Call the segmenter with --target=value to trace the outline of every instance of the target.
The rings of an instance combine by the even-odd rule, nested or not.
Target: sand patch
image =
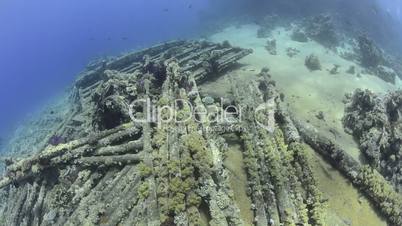
[[[316,42],[312,41],[305,43],[296,42],[291,40],[290,36],[290,32],[282,28],[275,29],[269,39],[276,39],[277,47],[277,55],[270,55],[265,48],[267,39],[263,38],[257,38],[258,25],[245,25],[240,28],[230,27],[217,34],[210,37],[210,41],[221,42],[227,39],[232,45],[253,49],[254,53],[246,57],[239,62],[245,66],[230,73],[245,78],[255,75],[264,67],[270,68],[270,73],[277,84],[278,89],[283,93],[291,111],[295,117],[309,122],[318,128],[321,133],[333,138],[357,160],[360,160],[360,153],[356,144],[351,136],[345,133],[341,122],[344,112],[344,105],[343,101],[346,93],[352,93],[356,88],[369,89],[375,92],[384,92],[397,89],[397,86],[387,83],[375,76],[371,75],[361,74],[360,78],[356,75],[346,73],[350,66],[355,66],[356,70],[356,74],[364,71],[359,65],[341,58],[338,54],[325,48]],[[309,54],[314,54],[318,56],[321,62],[322,70],[310,72],[304,64],[305,59]],[[292,58],[286,55],[287,48],[295,48],[301,52]],[[329,72],[335,64],[340,65],[339,74],[334,75]],[[320,111],[324,112],[325,121],[317,119],[315,115]],[[216,87],[225,83],[215,83],[215,90],[225,90],[226,87]]]

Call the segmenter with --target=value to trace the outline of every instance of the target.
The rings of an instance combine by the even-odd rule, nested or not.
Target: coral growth
[[[359,36],[358,39],[358,43],[360,54],[360,60],[362,65],[366,67],[373,68],[375,68],[381,64],[384,60],[382,51],[375,45],[373,41],[366,36]]]
[[[402,91],[390,93],[386,95],[378,95],[366,90],[356,90],[350,100],[345,110],[345,115],[343,119],[344,126],[349,133],[353,134],[360,144],[360,149],[368,159],[373,167],[378,169],[398,190],[402,191],[402,154],[400,150],[402,146],[402,134],[399,132],[402,131],[402,106]]]
[[[395,225],[402,225],[402,199],[400,194],[394,192],[394,188],[387,183],[375,170],[368,166],[363,166],[360,171],[355,182],[362,187],[363,191],[371,195],[375,199],[378,204],[379,208],[383,211],[385,215],[389,216],[389,220]]]
[[[268,40],[266,43],[265,49],[272,55],[277,55],[277,44],[275,39],[271,40]]]
[[[385,81],[390,83],[395,84],[396,80],[397,74],[393,69],[385,66],[380,65],[375,69],[374,73],[380,78]]]
[[[341,172],[370,199],[387,218],[388,222],[392,225],[401,225],[402,221],[402,203],[401,195],[395,191],[393,187],[375,170],[368,166],[362,165],[352,157],[348,153],[332,140],[318,133],[314,127],[299,122],[295,122],[298,130],[305,141],[307,143],[318,152],[331,161],[332,164]]]
[[[330,74],[334,75],[339,74],[339,71],[340,65],[335,64],[331,70],[329,70]]]
[[[308,56],[307,56],[305,60],[305,66],[311,71],[321,70],[321,64],[319,59],[316,55],[312,54]]]
[[[293,41],[305,43],[306,42],[308,42],[308,38],[305,32],[300,29],[294,29],[291,35],[291,38]]]
[[[375,44],[373,40],[363,35],[358,37],[357,41],[358,43],[358,54],[361,65],[367,69],[371,73],[383,80],[390,83],[395,84],[397,76],[400,76],[400,72],[397,72],[400,68],[399,64],[395,64],[395,57],[390,56],[386,56],[386,54]]]
[[[332,19],[331,15],[325,14],[320,14],[322,15],[315,16],[306,20],[304,23],[304,29],[308,37],[316,41],[326,47],[333,48],[331,47],[336,47],[339,43],[339,37],[338,37],[336,32],[334,23]]]
[[[66,143],[66,139],[64,137],[57,135],[53,135],[49,140],[48,142],[50,145],[57,146],[57,145]]]
[[[291,59],[292,58],[300,53],[300,49],[299,51],[298,49],[289,47],[289,49],[288,47],[286,51],[287,57],[288,55]]]

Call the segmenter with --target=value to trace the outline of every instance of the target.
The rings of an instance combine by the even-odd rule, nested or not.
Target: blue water
[[[371,17],[372,4],[375,0],[364,0],[355,1],[343,0],[327,1],[305,0],[300,1],[290,0],[275,1],[271,0],[121,0],[114,1],[107,0],[0,0],[0,137],[26,115],[42,102],[66,88],[90,60],[99,57],[119,54],[124,51],[141,48],[159,42],[177,38],[188,38],[197,37],[202,34],[202,30],[206,23],[225,16],[247,15],[256,17],[270,11],[286,11],[290,14],[297,14],[308,12],[346,9],[361,10]],[[382,14],[391,16],[393,21],[401,21],[401,0],[396,0],[379,1]],[[377,31],[372,34],[382,36]],[[402,30],[398,27],[393,27],[394,30]],[[382,26],[381,22],[376,26]]]
[[[78,72],[93,58],[118,54],[124,51],[144,47],[154,43],[176,38],[190,37],[196,34],[199,24],[198,13],[204,9],[207,4],[202,0],[185,0],[172,2],[167,0],[120,0],[116,1],[106,0],[36,0],[32,1],[18,0],[0,0],[0,7],[0,110],[0,128],[3,132],[17,120],[22,117],[40,102],[62,90],[75,79]]]

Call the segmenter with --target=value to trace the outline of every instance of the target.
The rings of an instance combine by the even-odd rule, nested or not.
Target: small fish
[[[167,8],[163,9],[163,12],[169,12],[169,10],[170,9]]]
[[[192,4],[191,4],[187,7],[190,9],[192,9]]]
[[[129,40],[127,39],[129,38],[125,37],[120,38],[125,41],[125,40]]]

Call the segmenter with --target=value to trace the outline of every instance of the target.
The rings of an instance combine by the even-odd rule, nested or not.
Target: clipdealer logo
[[[242,125],[243,119],[243,107],[236,105],[224,105],[225,100],[221,98],[219,103],[206,106],[202,105],[198,106],[194,106],[191,102],[183,99],[175,99],[172,104],[155,104],[149,97],[144,99],[137,99],[129,104],[125,104],[128,108],[129,116],[134,123],[142,124],[143,123],[156,123],[160,128],[163,124],[172,123],[179,124],[189,122],[191,119],[198,123],[205,123],[208,125],[206,131],[225,132],[240,132],[245,130]],[[254,111],[254,117],[257,125],[270,132],[273,132],[274,115],[268,112],[272,112],[276,104],[268,102],[257,106]],[[266,117],[260,118],[261,115],[269,115]],[[141,108],[141,112],[136,111]]]

